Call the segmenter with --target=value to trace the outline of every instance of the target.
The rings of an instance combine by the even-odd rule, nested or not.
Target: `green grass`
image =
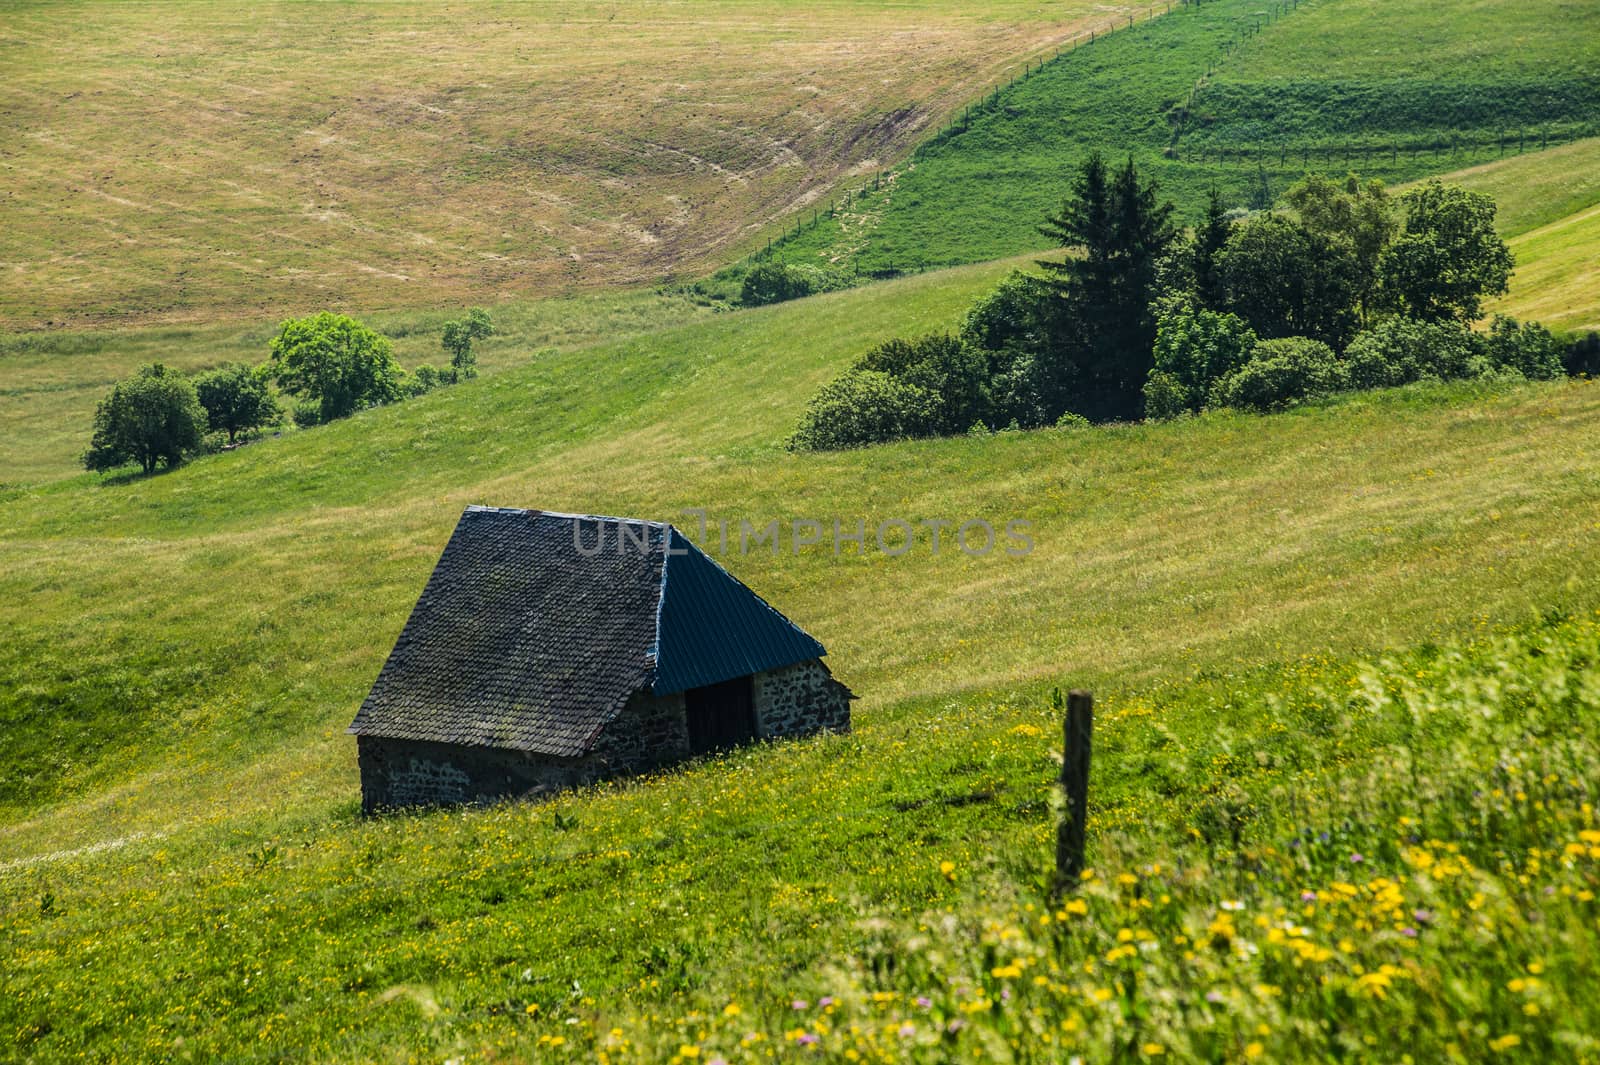
[[[858,735],[763,748],[709,761],[638,786],[571,795],[551,804],[359,821],[348,802],[132,842],[117,850],[1,869],[0,929],[9,974],[0,1016],[13,1054],[49,1059],[566,1060],[662,1062],[674,1057],[800,1060],[968,1061],[1009,1045],[1022,1060],[1055,1060],[1056,1047],[1113,1061],[1170,1060],[1394,1060],[1389,1030],[1414,1060],[1500,1060],[1491,1048],[1517,1037],[1517,1060],[1591,1060],[1600,843],[1593,811],[1600,624],[1592,613],[1469,645],[1418,646],[1371,665],[1320,655],[1209,669],[1102,702],[1097,721],[1090,882],[1070,906],[1046,906],[1056,715],[1042,699],[919,705],[875,717]]]
[[[780,251],[791,261],[826,259],[872,271],[988,259],[1038,246],[1037,224],[1059,204],[1074,167],[1093,150],[1134,157],[1192,219],[1213,185],[1233,204],[1250,204],[1264,180],[1269,198],[1310,169],[1342,174],[1350,169],[1397,183],[1596,133],[1600,93],[1595,67],[1600,18],[1593,6],[1564,0],[1456,0],[1445,4],[1407,0],[1306,0],[1292,10],[1248,0],[1218,0],[1154,19],[1078,48],[1001,93],[964,127],[942,137],[897,171],[892,182],[784,241]]]
[[[1540,320],[1553,329],[1575,332],[1600,330],[1600,203],[1563,219],[1513,238],[1510,243],[1518,264],[1509,295],[1489,309],[1528,320]]]
[[[0,484],[24,485],[59,479],[81,470],[80,458],[92,434],[94,410],[113,384],[147,362],[161,362],[189,373],[232,360],[254,365],[265,360],[277,320],[164,327],[0,333],[0,453],[6,457]],[[710,314],[712,309],[687,294],[653,290],[615,290],[491,307],[497,334],[476,344],[479,366],[485,373],[524,364],[550,348],[571,349],[669,327]],[[365,319],[392,341],[399,361],[409,369],[424,363],[447,365],[449,356],[438,344],[443,321],[461,314],[461,308],[381,313]]]
[[[779,448],[811,392],[879,338],[949,326],[1007,267],[996,263],[797,302],[536,360],[427,397],[122,484],[80,477],[0,494],[0,774],[0,949],[7,978],[0,1029],[15,1056],[373,1059],[491,1055],[557,1034],[574,1046],[622,1021],[648,1060],[737,995],[752,1027],[782,1040],[785,996],[851,987],[850,961],[944,907],[978,905],[938,872],[947,859],[997,907],[1024,890],[1047,845],[1051,685],[1091,684],[1108,711],[1096,795],[1109,869],[1186,857],[1172,822],[1214,782],[1198,772],[1228,751],[1250,763],[1266,702],[1297,690],[1283,678],[1310,656],[1338,681],[1365,651],[1488,632],[1545,608],[1594,609],[1595,534],[1600,528],[1599,388],[1590,383],[1438,387],[1369,394],[1270,418],[1218,415],[1171,424],[926,441],[831,455],[789,455]],[[1026,558],[911,555],[725,557],[730,568],[825,642],[837,674],[861,694],[855,735],[762,748],[559,802],[578,827],[559,830],[548,806],[358,822],[353,747],[343,732],[466,502],[675,517],[697,505],[727,519],[1030,519],[1036,550]],[[1218,882],[1173,894],[1189,908],[1238,887]],[[1364,939],[1351,960],[1373,960],[1389,947]],[[1474,980],[1499,981],[1502,962],[1485,960]],[[966,936],[942,955],[967,965]],[[31,859],[111,842],[116,849]]]
[[[1499,207],[1497,226],[1509,239],[1518,261],[1510,293],[1491,307],[1492,311],[1545,322],[1552,328],[1573,332],[1600,328],[1600,211],[1600,139],[1592,139],[1447,175],[1446,179],[1494,196]]]
[[[897,158],[984,83],[1120,6],[1081,1],[805,0],[777,8],[750,0],[643,0],[625,5],[582,0],[441,4],[424,11],[408,3],[42,3],[0,2],[8,146],[0,164],[6,190],[0,234],[0,329],[206,322],[307,313],[324,306],[355,312],[527,300],[599,285],[637,284],[708,271],[743,252],[763,229],[846,177]]]
[[[1496,226],[1503,236],[1513,237],[1564,219],[1600,202],[1600,138],[1593,138],[1542,151],[1513,157],[1442,175],[1441,179],[1494,197],[1497,205]]]

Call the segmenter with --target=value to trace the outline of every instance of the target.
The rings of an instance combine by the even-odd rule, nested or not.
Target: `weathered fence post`
[[[1088,783],[1090,774],[1093,709],[1092,693],[1075,689],[1069,693],[1064,720],[1064,748],[1060,782],[1064,792],[1065,804],[1062,820],[1058,827],[1056,856],[1057,892],[1074,891],[1079,883],[1084,865]]]

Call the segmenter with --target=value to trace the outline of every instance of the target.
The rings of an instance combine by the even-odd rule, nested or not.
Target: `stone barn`
[[[367,698],[349,729],[356,738],[364,809],[479,802],[543,794],[761,739],[849,729],[851,692],[821,662],[826,650],[667,523],[473,506],[465,511]]]

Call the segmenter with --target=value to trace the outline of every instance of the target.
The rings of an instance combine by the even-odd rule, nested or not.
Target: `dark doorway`
[[[755,724],[753,706],[752,677],[745,676],[717,684],[686,690],[685,701],[691,748],[695,754],[737,746],[755,738]]]

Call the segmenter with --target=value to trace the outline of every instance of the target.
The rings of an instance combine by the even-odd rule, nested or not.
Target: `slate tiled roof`
[[[823,648],[706,556],[669,524],[473,506],[464,513],[397,642],[348,731],[362,735],[514,749],[562,757],[586,754],[632,694],[647,687],[662,695],[820,656]]]

